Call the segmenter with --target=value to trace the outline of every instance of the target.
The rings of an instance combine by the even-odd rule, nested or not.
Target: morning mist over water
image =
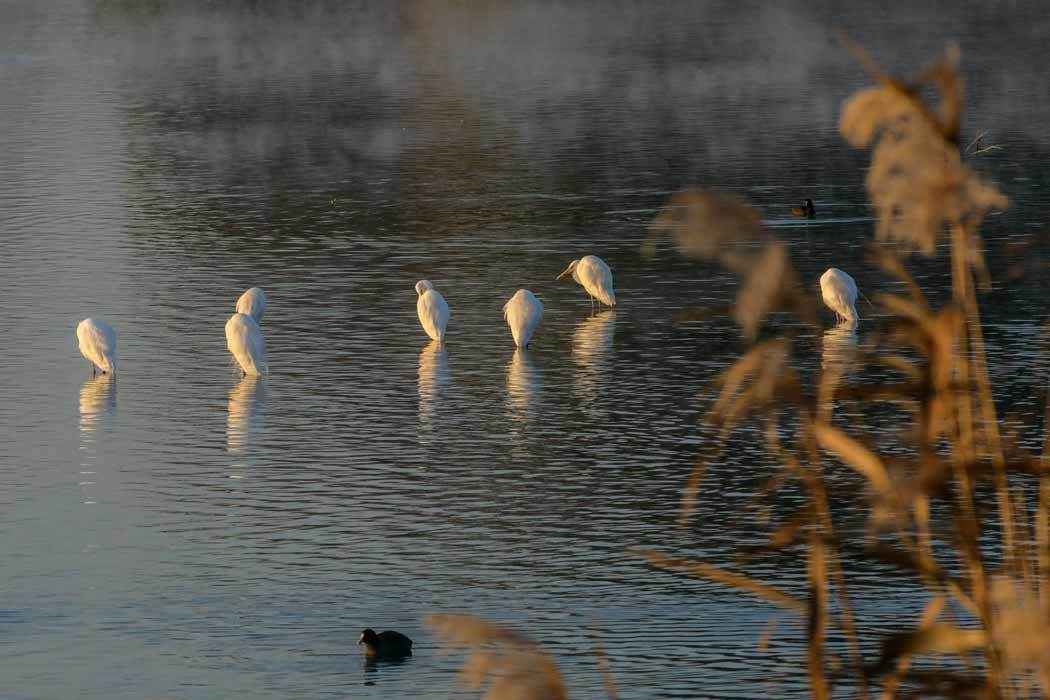
[[[0,6],[0,236],[0,347],[0,556],[4,562],[0,686],[10,698],[477,697],[456,681],[464,653],[441,653],[442,638],[475,635],[524,654],[527,676],[548,683],[528,697],[557,697],[556,677],[573,697],[604,697],[611,677],[621,698],[813,696],[806,615],[713,581],[651,565],[650,550],[750,576],[802,601],[812,600],[811,542],[770,547],[770,529],[812,512],[809,491],[793,482],[762,500],[787,471],[765,444],[770,425],[758,416],[724,437],[718,378],[755,347],[733,315],[748,275],[651,226],[679,190],[700,186],[752,205],[765,233],[715,248],[752,262],[772,236],[785,252],[805,314],[785,303],[766,314],[754,342],[790,340],[802,405],[816,404],[822,378],[840,372],[854,392],[832,404],[833,425],[855,439],[871,435],[887,465],[911,464],[910,413],[856,399],[890,382],[886,369],[852,369],[858,352],[879,360],[898,320],[879,295],[909,293],[872,255],[877,213],[865,185],[872,154],[851,147],[838,132],[843,101],[874,82],[838,37],[851,37],[889,72],[912,76],[956,41],[964,84],[961,147],[983,138],[962,160],[1009,198],[980,222],[987,285],[976,284],[992,400],[1005,446],[1039,456],[1045,403],[1045,289],[1050,17],[1040,3],[929,3],[891,10],[878,3],[641,2],[319,3],[17,0]],[[822,443],[834,549],[851,592],[863,660],[876,669],[883,638],[918,624],[929,594],[908,572],[869,555],[871,484]],[[263,287],[268,374],[241,377],[223,330],[240,294]],[[932,255],[902,258],[936,312],[958,299],[947,237]],[[98,375],[78,350],[77,323],[88,317],[108,320],[118,335],[117,375]],[[859,287],[857,332],[843,332],[821,300],[820,277],[831,266],[847,271]],[[593,313],[584,283],[557,274],[589,254],[610,267],[617,305]],[[516,349],[502,308],[520,287],[530,289],[544,310],[528,349]],[[417,319],[417,281],[430,279],[451,308],[445,344],[432,344]],[[828,628],[832,696],[852,697],[859,686],[845,631]],[[356,644],[363,629],[395,630],[413,639],[412,657],[366,660]],[[989,568],[1001,564],[996,489],[975,476]],[[424,622],[430,613],[468,613],[532,639],[550,658],[482,626]],[[959,501],[933,496],[934,541],[952,541]],[[1015,477],[1021,504],[1037,512],[1039,487]],[[804,420],[794,417],[773,430],[791,448]],[[513,680],[517,665],[486,660],[485,669]],[[941,564],[965,582],[964,557],[947,556]],[[687,519],[681,508],[692,483],[703,485]],[[928,366],[914,346],[901,354],[920,369]],[[790,213],[812,198],[814,219]]]

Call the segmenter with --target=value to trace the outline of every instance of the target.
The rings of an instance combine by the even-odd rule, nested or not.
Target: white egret
[[[607,264],[599,257],[592,255],[588,255],[572,261],[569,265],[556,279],[560,279],[571,272],[573,279],[587,291],[592,301],[592,311],[595,298],[601,304],[613,307],[616,303],[611,271]]]
[[[104,321],[88,318],[81,321],[77,327],[78,346],[82,355],[91,362],[94,376],[96,368],[103,373],[115,373],[117,361],[116,353],[117,349],[117,339],[115,330]]]
[[[427,280],[420,280],[415,287],[418,296],[417,303],[417,312],[420,323],[427,334],[431,339],[442,343],[446,333],[446,328],[450,315],[449,306],[441,294],[436,290],[431,282]]]
[[[848,274],[837,268],[830,268],[820,277],[820,285],[824,302],[830,309],[836,313],[837,318],[841,319],[852,327],[856,327],[859,318],[855,306],[858,289],[854,279]]]
[[[259,375],[267,373],[268,365],[264,339],[260,327],[252,317],[246,314],[238,312],[232,315],[227,322],[225,328],[228,349],[233,355],[245,375]]]
[[[536,329],[542,319],[543,305],[532,292],[526,289],[519,289],[503,307],[505,319],[510,327],[516,345],[520,348],[526,348],[529,344]]]
[[[266,310],[266,298],[262,289],[258,287],[252,287],[244,292],[239,298],[236,304],[236,311],[251,316],[257,323],[260,322]]]

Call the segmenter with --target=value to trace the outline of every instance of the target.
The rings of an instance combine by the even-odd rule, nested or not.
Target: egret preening
[[[266,309],[266,298],[262,289],[258,287],[252,287],[244,292],[237,301],[236,306],[236,311],[252,317],[257,323],[261,321]]]
[[[503,309],[505,318],[511,330],[516,345],[520,348],[526,348],[529,344],[536,329],[542,319],[543,305],[532,292],[526,289],[519,289],[505,305]]]
[[[571,272],[573,279],[587,291],[591,298],[593,312],[593,303],[596,298],[599,303],[612,307],[616,302],[611,270],[601,258],[593,255],[588,255],[572,261],[569,265],[556,279],[560,279]]]
[[[239,312],[232,315],[227,322],[225,328],[228,349],[234,356],[244,375],[259,375],[267,373],[268,365],[264,339],[260,327],[252,317],[244,313]]]
[[[115,372],[117,360],[116,354],[117,348],[117,339],[115,330],[104,321],[89,318],[81,321],[77,327],[78,346],[81,353],[92,365],[93,377],[97,369],[104,374]]]
[[[858,290],[854,279],[848,274],[837,268],[830,268],[820,277],[820,285],[824,302],[830,309],[836,313],[837,318],[849,323],[850,327],[855,327],[859,319],[855,306]]]
[[[418,296],[417,303],[417,312],[420,323],[430,339],[443,343],[450,314],[449,306],[441,294],[436,290],[431,282],[427,280],[420,280],[415,287]]]

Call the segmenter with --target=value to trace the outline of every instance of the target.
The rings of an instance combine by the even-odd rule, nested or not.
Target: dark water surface
[[[760,534],[738,519],[742,508],[777,467],[748,444],[709,470],[705,502],[694,528],[675,528],[677,497],[699,446],[713,437],[698,425],[710,381],[742,351],[738,331],[727,316],[682,321],[683,308],[729,304],[738,289],[734,276],[661,247],[651,259],[639,252],[648,224],[672,191],[692,182],[732,190],[754,202],[786,241],[806,285],[832,264],[850,271],[869,295],[888,286],[863,254],[873,232],[863,191],[864,156],[850,151],[835,133],[838,105],[866,79],[829,35],[834,28],[856,35],[893,67],[913,66],[953,38],[960,42],[970,82],[967,136],[982,128],[1001,149],[979,161],[1014,202],[985,229],[995,286],[982,299],[993,375],[1001,404],[1021,426],[1041,415],[1047,197],[1048,16],[1039,4],[933,3],[896,17],[871,4],[588,3],[379,4],[355,11],[330,2],[287,11],[262,3],[100,2],[0,3],[0,393],[0,696],[7,698],[399,698],[454,695],[457,658],[439,655],[420,619],[431,611],[471,611],[527,631],[555,655],[576,697],[599,697],[602,685],[587,630],[599,630],[624,697],[803,697],[802,631],[785,616],[768,649],[756,648],[771,610],[715,586],[649,570],[627,547],[660,547],[726,565]],[[271,376],[240,379],[225,351],[223,326],[241,290],[263,285],[271,303],[262,324],[271,354]],[[582,289],[554,278],[572,258],[600,254],[614,270],[619,307],[592,318]],[[75,324],[86,315],[107,319],[119,332],[119,378],[94,377],[75,349]],[[352,645],[363,626],[401,630],[416,639],[416,656],[404,664],[366,668]],[[849,561],[859,587],[883,585],[879,607],[860,610],[863,624],[888,627],[920,605],[915,593]],[[415,318],[415,281],[432,279],[453,308],[447,348],[430,346]],[[523,285],[547,305],[531,350],[515,352],[500,306]],[[803,335],[800,368],[811,373],[853,341],[831,329],[825,339]],[[755,572],[792,591],[805,583],[802,563],[786,558]],[[948,285],[945,259],[917,261],[919,281],[938,299]],[[815,199],[821,216],[805,225],[784,217],[805,196]],[[843,424],[868,425],[866,416],[841,415]],[[856,478],[842,473],[843,491],[858,491]]]

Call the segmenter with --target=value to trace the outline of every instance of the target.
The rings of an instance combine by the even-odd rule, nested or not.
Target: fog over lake
[[[652,570],[632,548],[662,548],[728,567],[765,538],[742,513],[776,469],[752,426],[707,471],[702,509],[688,527],[677,526],[679,496],[699,449],[717,436],[698,420],[711,403],[711,382],[747,348],[727,308],[740,288],[736,275],[660,244],[645,256],[649,225],[675,191],[694,184],[737,194],[755,206],[787,248],[807,291],[829,266],[846,269],[870,298],[892,287],[867,254],[875,226],[864,185],[868,155],[854,150],[837,133],[841,103],[871,81],[835,35],[853,36],[891,70],[911,71],[956,40],[967,82],[964,136],[1001,147],[972,161],[1012,202],[983,226],[992,286],[980,296],[990,370],[1003,421],[1026,447],[1039,446],[1048,365],[1044,352],[1050,136],[1050,15],[1042,3],[928,2],[897,11],[875,2],[553,2],[405,3],[9,0],[0,4],[0,484],[0,693],[5,699],[471,697],[455,680],[462,657],[443,655],[422,618],[436,611],[468,611],[523,631],[553,654],[575,698],[605,697],[591,637],[599,635],[623,698],[807,698],[804,626],[791,616],[711,582]],[[229,357],[223,327],[242,291],[264,287],[270,375],[242,378]],[[881,604],[857,610],[863,626],[880,630],[922,612],[918,588],[901,577],[857,565],[854,586],[882,586]],[[88,316],[107,320],[119,335],[119,371],[98,377],[77,351],[76,323]],[[613,270],[618,305],[592,317],[587,292],[559,274],[571,260],[598,254]],[[798,324],[799,373],[810,378],[852,342],[835,335],[830,311],[822,331]],[[501,308],[523,286],[544,303],[543,319],[528,351],[516,351]],[[431,279],[452,307],[446,346],[432,345],[417,321],[415,283]],[[416,641],[404,663],[366,664],[354,644],[363,628],[400,630]],[[842,468],[829,476],[843,498],[833,506],[846,531],[862,532],[861,477]],[[752,574],[793,592],[805,591],[805,561],[785,556],[746,564]],[[915,277],[935,302],[951,294],[947,257],[914,258]],[[837,419],[870,430],[881,417],[860,412]],[[810,197],[817,218],[794,220],[788,211]],[[879,313],[861,304],[861,333],[879,323]],[[772,614],[781,620],[767,648],[757,646]],[[846,547],[847,573],[861,557]],[[776,330],[798,322],[775,314]]]

